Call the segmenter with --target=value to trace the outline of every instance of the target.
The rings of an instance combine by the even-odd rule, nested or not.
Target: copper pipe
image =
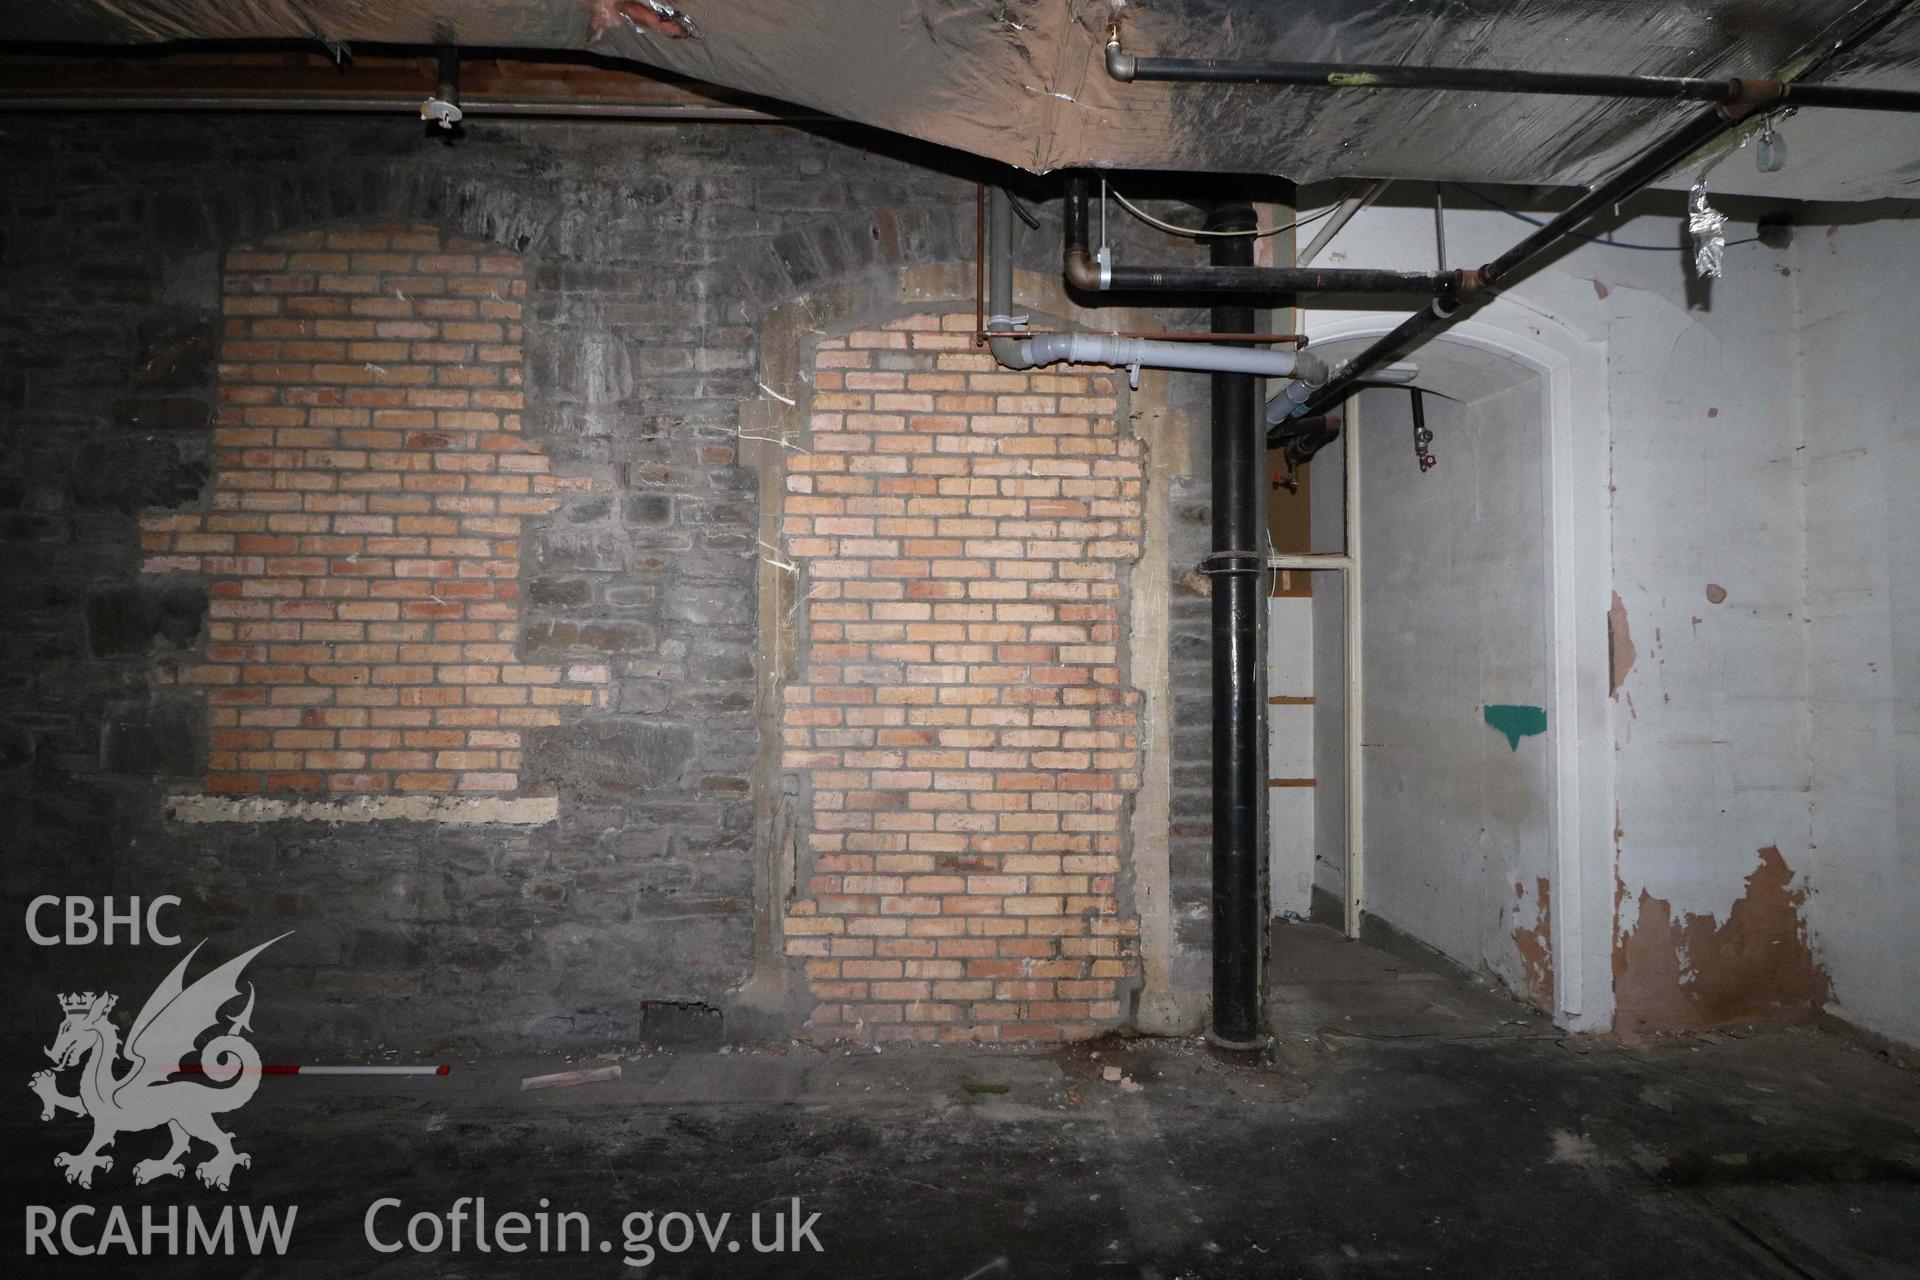
[[[1124,337],[1170,341],[1187,341],[1211,343],[1280,344],[1288,344],[1304,347],[1308,342],[1308,335],[1289,333],[1262,334],[1258,333],[1225,333],[1221,334],[1201,333],[1145,332],[1141,333],[1116,333],[1109,335]]]
[[[1183,332],[1143,332],[1098,330],[1090,329],[1081,331],[1097,333],[1103,336],[1163,341],[1216,343],[1265,344],[1289,344],[1304,348],[1309,342],[1308,335],[1287,333],[1273,334],[1243,333],[1216,334]],[[1017,335],[1022,337],[1073,332],[1069,330],[1022,328]],[[975,334],[977,342],[984,341],[986,334],[982,331]]]

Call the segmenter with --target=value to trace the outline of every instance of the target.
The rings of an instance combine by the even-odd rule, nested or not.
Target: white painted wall
[[[1539,918],[1537,881],[1554,877],[1549,826],[1549,737],[1524,736],[1515,748],[1482,718],[1486,705],[1549,706],[1548,582],[1543,387],[1530,378],[1466,404],[1429,394],[1426,417],[1441,465],[1424,475],[1415,461],[1409,395],[1397,389],[1363,392],[1359,415],[1362,509],[1366,891],[1369,913],[1430,944],[1469,969],[1493,972],[1518,990],[1527,989],[1513,930],[1535,928]]]
[[[1730,246],[1727,277],[1706,287],[1688,280],[1679,255],[1586,245],[1568,251],[1479,314],[1492,322],[1598,355],[1607,373],[1592,410],[1608,440],[1604,464],[1585,464],[1574,486],[1606,489],[1608,567],[1638,655],[1611,703],[1612,775],[1596,799],[1616,815],[1614,838],[1583,836],[1577,860],[1619,886],[1619,919],[1585,931],[1581,961],[1588,979],[1587,1017],[1605,1025],[1612,941],[1635,926],[1641,893],[1669,902],[1673,913],[1726,921],[1766,845],[1776,847],[1809,897],[1804,910],[1838,1015],[1878,1033],[1920,1044],[1920,516],[1920,222],[1909,211],[1835,209],[1836,227],[1804,227],[1792,249]],[[1329,577],[1317,598],[1317,882],[1339,896],[1341,848],[1339,583]],[[1367,210],[1332,243],[1322,263],[1425,269],[1434,265],[1431,209],[1387,206]],[[1369,826],[1369,881],[1378,910],[1453,953],[1472,950],[1472,888],[1451,909],[1428,911],[1398,899],[1391,847]],[[1457,195],[1447,216],[1450,262],[1484,262],[1527,230],[1505,214],[1461,208]],[[1677,245],[1676,218],[1638,217],[1615,231],[1619,239]],[[1605,601],[1577,600],[1575,621],[1583,652],[1605,628]],[[1326,501],[1314,512],[1320,550],[1338,547],[1338,505]],[[1340,459],[1332,450],[1316,462],[1315,492],[1338,494]],[[1353,312],[1325,308],[1302,313],[1310,334],[1353,322]],[[1443,432],[1441,478],[1457,477]],[[1588,911],[1608,911],[1590,878]],[[1362,543],[1369,574],[1389,571]],[[1383,619],[1369,585],[1369,627]]]
[[[1816,228],[1802,238],[1796,265],[1807,487],[1807,628],[1815,858],[1810,912],[1820,959],[1831,980],[1835,1012],[1860,1026],[1912,1043],[1920,1043],[1920,735],[1920,433],[1920,225],[1911,220]]]
[[[1346,701],[1345,574],[1322,571],[1315,576],[1311,622],[1316,701],[1313,709],[1315,786],[1313,793],[1314,829],[1313,889],[1323,911],[1332,908],[1332,923],[1338,926],[1346,893],[1347,814],[1345,705]],[[1311,551],[1326,553],[1346,551],[1344,535],[1345,450],[1348,441],[1342,440],[1324,450],[1311,464],[1314,470],[1310,516]]]
[[[1617,850],[1587,824],[1577,853],[1588,900],[1582,916],[1601,913],[1601,927],[1584,929],[1579,962],[1588,978],[1585,1017],[1606,1026],[1611,942],[1604,888],[1618,874],[1623,903],[1619,927],[1631,929],[1640,892],[1671,901],[1674,911],[1726,918],[1765,846],[1774,845],[1800,877],[1810,869],[1809,767],[1804,629],[1805,513],[1794,317],[1796,253],[1750,244],[1728,249],[1729,275],[1708,288],[1690,285],[1679,254],[1579,245],[1528,277],[1481,313],[1489,322],[1535,331],[1559,347],[1582,346],[1605,361],[1604,413],[1596,415],[1611,442],[1607,463],[1586,463],[1573,481],[1581,497],[1604,487],[1611,512],[1611,574],[1640,654],[1612,705],[1613,795],[1592,797],[1617,812]],[[1353,221],[1321,261],[1426,270],[1435,263],[1431,209],[1377,206]],[[1504,214],[1454,208],[1448,214],[1449,261],[1486,262],[1527,230]],[[1575,600],[1573,620],[1583,652],[1605,651],[1605,600]],[[1677,219],[1648,216],[1627,222],[1616,235],[1639,242],[1678,245]],[[1710,609],[1703,593],[1711,581],[1735,593],[1726,608]],[[1310,334],[1339,320],[1339,311],[1308,311],[1303,324]],[[1329,788],[1323,783],[1321,845],[1326,848]],[[1589,658],[1577,674],[1586,683],[1597,675]]]
[[[1310,698],[1314,696],[1313,597],[1292,595],[1270,597],[1268,626],[1267,711],[1268,738],[1267,771],[1270,781],[1294,783],[1315,778],[1315,705],[1271,702],[1276,698]],[[1314,798],[1312,786],[1281,785],[1268,788],[1270,913],[1276,917],[1306,918],[1310,914],[1315,843]]]

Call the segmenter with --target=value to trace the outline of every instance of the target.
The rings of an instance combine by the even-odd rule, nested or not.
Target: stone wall
[[[994,176],[951,154],[860,130],[472,122],[452,145],[402,119],[132,116],[0,121],[0,531],[9,622],[0,630],[0,802],[11,820],[4,883],[12,900],[41,894],[179,895],[182,936],[209,939],[209,956],[293,930],[258,960],[257,1026],[290,1051],[618,1040],[723,1024],[726,1033],[784,1032],[849,997],[808,989],[807,963],[841,956],[785,956],[789,901],[819,900],[822,783],[811,765],[780,771],[780,687],[825,687],[813,671],[786,671],[789,598],[769,611],[762,542],[781,538],[759,493],[791,473],[751,437],[805,398],[815,341],[908,312],[907,297],[969,313],[976,178]],[[1053,788],[994,786],[1005,810],[971,808],[963,850],[993,863],[929,871],[941,910],[869,913],[876,959],[899,959],[901,982],[992,982],[955,1004],[952,1026],[1077,1034],[1131,1017],[1132,909],[1127,851],[1136,687],[1159,699],[1163,673],[1128,671],[1112,617],[1066,618],[1084,607],[1137,623],[1122,592],[1134,533],[1067,534],[1076,518],[1028,510],[1017,554],[979,557],[1004,588],[1087,589],[1054,617],[989,623],[1030,629],[977,672],[999,707],[1031,707],[1033,725],[883,726],[1003,735],[976,766],[991,781],[1051,775]],[[1176,379],[1179,408],[1133,396],[1133,423],[1035,376],[962,413],[981,435],[996,417],[1029,445],[1100,444],[1091,480],[1132,484],[1141,458],[1126,451],[1200,431],[1191,468],[1204,473],[1204,379]],[[246,254],[347,253],[346,269],[277,296],[374,322],[373,334],[222,327],[223,299],[288,271]],[[519,316],[424,316],[421,277],[468,275],[452,262],[357,269],[351,255],[439,250],[518,268]],[[163,957],[19,944],[16,1002],[59,989],[127,987]],[[487,635],[372,631],[410,621],[371,615],[421,582],[494,584]],[[243,529],[226,525],[234,495],[370,484],[368,510],[276,513],[327,518],[330,527]],[[374,512],[411,491],[406,476],[514,477],[516,510]],[[1043,227],[1019,235],[1024,297],[1059,299],[1057,210],[1050,183],[1023,193]],[[990,899],[1008,933],[991,956],[940,955],[946,897]],[[1174,982],[1204,989],[1204,886],[1177,867]],[[448,573],[402,574],[400,540],[481,536]],[[333,617],[252,617],[267,583],[300,583]],[[1114,237],[1133,258],[1195,261],[1200,251],[1117,222]],[[376,681],[376,668],[422,665],[353,645],[461,644],[415,652],[435,679]],[[1073,314],[1080,323],[1192,327],[1183,313]],[[559,715],[481,723],[497,697],[533,708],[564,692]],[[985,368],[891,370],[899,348],[874,347],[872,373],[997,377]],[[989,668],[1076,671],[1063,682],[990,683]],[[267,691],[260,723],[206,695]],[[492,331],[383,331],[380,323],[502,323]],[[1112,544],[1084,561],[1034,551],[1041,542]],[[879,956],[880,937],[933,942],[934,956]],[[251,365],[311,365],[290,380],[254,378]],[[918,988],[864,992],[872,1004],[905,1007]],[[214,666],[238,669],[232,684],[173,678]],[[222,399],[221,387],[278,387],[265,401]],[[400,517],[519,522],[447,530]],[[282,347],[317,342],[407,344],[399,350]],[[1048,420],[1085,419],[1087,435],[1049,433]],[[1057,662],[1011,656],[1023,647],[1055,646]],[[1039,723],[1042,713],[1093,717],[1092,725]],[[1178,687],[1200,673],[1182,642]],[[931,389],[840,388],[843,392],[940,395]],[[1178,584],[1196,557],[1176,538]],[[1198,712],[1181,693],[1181,744]]]
[[[834,285],[886,299],[903,264],[969,260],[972,186],[937,152],[910,152],[872,134],[846,137],[764,128],[469,127],[451,147],[406,120],[108,117],[0,122],[0,527],[9,625],[0,633],[0,802],[9,816],[8,894],[179,895],[178,932],[224,954],[290,928],[294,934],[257,960],[262,1032],[285,1047],[473,1043],[499,1049],[527,1039],[622,1040],[692,1007],[731,1011],[753,960],[756,476],[737,459],[741,405],[765,396],[756,383],[760,317],[781,302]],[[518,724],[519,745],[421,746],[459,783],[509,773],[546,813],[311,807],[315,792],[281,786],[379,773],[370,753],[383,748],[288,741],[287,750],[369,754],[303,758],[287,773],[235,766],[242,739],[210,735],[289,727],[209,723],[201,690],[163,675],[204,663],[234,620],[222,604],[266,577],[183,559],[143,575],[143,515],[154,555],[191,557],[236,530],[186,527],[216,511],[233,478],[279,469],[214,440],[223,261],[235,250],[282,253],[273,237],[400,221],[520,259],[526,284],[524,441],[504,453],[564,478],[513,538],[503,527],[488,561],[517,560],[518,626],[479,666],[572,673],[590,700],[556,726]],[[13,998],[122,986],[174,957],[18,945]],[[196,800],[209,770],[260,783],[258,808],[207,808]],[[291,726],[290,732],[357,732],[355,725]],[[293,575],[332,585],[351,573]]]
[[[1168,504],[1171,580],[1168,604],[1168,688],[1172,702],[1172,760],[1168,845],[1174,985],[1188,990],[1210,990],[1212,931],[1212,610],[1209,578],[1197,570],[1211,549],[1211,488],[1206,475],[1209,442],[1203,430],[1194,447],[1197,475],[1180,476],[1170,487]],[[1190,379],[1204,391],[1205,379]]]

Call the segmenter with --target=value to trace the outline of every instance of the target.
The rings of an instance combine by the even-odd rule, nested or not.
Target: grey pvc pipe
[[[1238,373],[1269,377],[1292,377],[1302,358],[1291,351],[1252,350],[1222,345],[1160,341],[1075,332],[1059,334],[1042,334],[1017,340],[1020,356],[1030,362],[1027,367],[1065,362],[1123,367],[1141,366],[1191,371]]]
[[[1327,380],[1330,372],[1337,373],[1346,365],[1344,361],[1328,369],[1322,361],[1318,369],[1302,370],[1301,376],[1290,382],[1266,403],[1264,416],[1268,426],[1277,426],[1292,416],[1297,406],[1309,399]],[[1409,362],[1398,362],[1373,371],[1369,376],[1371,381],[1399,384],[1410,383],[1419,376],[1419,365]]]
[[[1261,350],[1218,344],[1188,343],[1116,337],[1080,332],[1020,336],[1012,316],[1012,212],[1007,192],[996,187],[990,191],[988,210],[988,347],[998,363],[1007,368],[1026,369],[1059,363],[1088,364],[1122,368],[1137,366],[1191,371],[1242,373],[1268,377],[1289,377],[1304,369],[1317,383],[1326,377],[1324,362],[1307,353]]]
[[[1012,216],[1010,197],[1002,187],[990,188],[988,204],[988,347],[998,363],[1009,368],[1031,368],[1031,361],[1023,363],[1018,340],[1010,337],[991,336],[1002,330],[1012,330],[1015,322],[1011,316],[1013,263],[1011,226]]]
[[[1009,194],[1002,188],[995,187],[990,190],[988,204],[988,311],[991,318],[1004,318],[1012,306],[1012,293],[1011,202]]]

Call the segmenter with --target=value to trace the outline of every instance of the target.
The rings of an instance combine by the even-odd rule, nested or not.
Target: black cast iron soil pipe
[[[1460,272],[1406,272],[1386,270],[1295,267],[1255,267],[1248,253],[1223,263],[1217,254],[1208,267],[1100,265],[1089,246],[1089,178],[1084,171],[1067,175],[1063,271],[1068,284],[1088,292],[1224,292],[1271,295],[1290,294],[1414,294],[1428,297],[1453,296],[1472,283]],[[1229,239],[1252,241],[1244,236]]]
[[[1261,901],[1259,886],[1260,727],[1258,590],[1265,563],[1257,502],[1258,406],[1256,379],[1248,374],[1214,373],[1211,386],[1212,552],[1205,567],[1211,581],[1212,729],[1212,1039],[1231,1048],[1258,1044],[1260,1019]],[[1250,267],[1254,244],[1249,236],[1211,239],[1209,255],[1217,270]],[[1253,206],[1237,200],[1212,207],[1205,226],[1210,230],[1237,230],[1255,227]],[[1255,324],[1251,305],[1225,301],[1211,310],[1212,329],[1224,333],[1248,332]]]
[[[1547,72],[1507,69],[1353,63],[1317,63],[1139,57],[1125,54],[1116,36],[1106,46],[1106,65],[1111,78],[1121,81],[1203,82],[1340,89],[1350,88],[1425,91],[1442,90],[1715,103],[1748,110],[1810,107],[1920,113],[1920,92],[1739,77],[1723,79]]]

